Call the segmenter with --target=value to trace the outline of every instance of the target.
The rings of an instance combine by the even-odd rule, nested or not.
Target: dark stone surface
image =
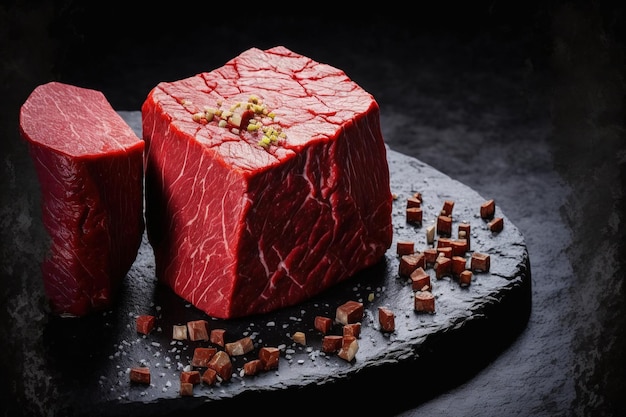
[[[488,359],[463,376],[455,352],[447,352],[426,373],[426,377],[450,378],[448,387],[423,383],[414,401],[407,398],[417,389],[406,381],[423,381],[424,375],[403,367],[370,369],[371,384],[357,386],[348,400],[365,406],[379,400],[390,415],[547,415],[625,415],[626,339],[624,190],[625,184],[623,7],[599,2],[546,2],[539,6],[522,3],[475,2],[422,6],[417,13],[371,14],[355,18],[355,11],[333,8],[332,16],[289,17],[263,12],[263,18],[217,18],[181,7],[162,11],[152,5],[134,14],[114,3],[82,5],[77,2],[6,2],[0,8],[1,167],[0,194],[0,270],[2,275],[0,322],[2,390],[10,400],[1,402],[6,415],[47,415],[36,400],[63,394],[54,379],[39,372],[55,365],[60,373],[74,372],[78,385],[89,367],[108,366],[108,361],[72,347],[84,330],[53,326],[45,314],[43,291],[33,271],[47,246],[40,219],[38,186],[29,157],[17,134],[17,110],[35,86],[53,79],[103,91],[116,110],[138,111],[148,91],[159,81],[177,79],[217,67],[251,45],[264,48],[278,44],[343,69],[379,101],[385,140],[393,150],[427,164],[481,196],[494,198],[510,224],[517,226],[527,245],[532,272],[532,307],[526,328],[501,351],[487,352]],[[328,392],[313,386],[294,394],[299,405],[322,404]],[[119,341],[111,330],[91,333],[94,346]],[[94,330],[127,318],[113,316],[81,326]],[[398,398],[376,398],[382,385],[397,388]],[[251,393],[240,401],[280,401],[278,397]],[[57,363],[44,363],[46,356],[38,355],[43,347],[56,352]],[[67,343],[43,344],[47,337]],[[345,392],[329,389],[336,398]],[[460,357],[472,365],[472,355]]]

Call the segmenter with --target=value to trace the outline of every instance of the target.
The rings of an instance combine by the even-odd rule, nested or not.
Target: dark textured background
[[[26,287],[22,274],[29,259],[13,259],[15,251],[38,256],[44,244],[38,212],[38,188],[26,149],[17,135],[17,110],[35,86],[53,79],[103,91],[116,110],[138,110],[149,90],[160,81],[173,80],[216,68],[250,46],[265,48],[281,44],[295,51],[340,68],[376,97],[381,107],[383,132],[390,147],[427,163],[481,193],[493,197],[526,238],[532,267],[533,307],[527,328],[502,355],[465,383],[401,415],[479,415],[614,416],[626,414],[626,333],[624,200],[626,152],[624,133],[624,8],[607,2],[551,1],[534,4],[500,1],[419,3],[411,11],[399,6],[364,12],[321,5],[305,14],[276,14],[285,8],[277,4],[256,4],[249,8],[229,3],[157,6],[155,2],[129,10],[122,2],[35,1],[5,1],[0,8],[0,227],[0,270],[2,274],[0,322],[2,392],[39,389],[25,385],[11,370],[25,359],[22,347],[10,341],[27,339],[29,320],[37,320],[38,305],[18,304],[19,295],[41,289]],[[398,375],[397,379],[372,383],[408,383],[419,375]],[[23,216],[9,216],[8,206],[24,206]],[[12,401],[2,401],[13,414],[17,412]],[[441,372],[455,372],[442,364]]]

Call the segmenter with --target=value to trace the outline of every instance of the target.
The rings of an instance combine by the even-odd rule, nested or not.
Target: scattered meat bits
[[[469,223],[463,222],[458,225],[458,238],[461,239],[465,239],[466,241],[467,246],[466,251],[469,251],[470,247],[470,240],[471,226]]]
[[[470,270],[465,270],[460,273],[459,277],[459,281],[460,285],[465,286],[467,286],[471,284],[471,282],[473,274]]]
[[[427,244],[432,244],[434,243],[435,233],[435,225],[431,225],[426,228],[426,238]]]
[[[332,328],[333,322],[331,318],[323,316],[316,316],[314,320],[314,328],[323,334],[325,334],[329,333]]]
[[[193,396],[193,389],[194,385],[192,383],[186,382],[181,382],[180,385],[180,395],[183,396]]]
[[[390,309],[381,305],[378,309],[378,314],[381,331],[386,332],[391,332],[395,331],[395,316],[394,312]]]
[[[414,253],[415,252],[414,248],[415,242],[411,241],[402,240],[397,242],[397,254],[400,256]]]
[[[187,340],[187,326],[185,325],[174,325],[173,328],[173,339],[176,340]]]
[[[496,217],[491,220],[487,225],[490,231],[495,232],[499,232],[503,230],[504,222],[503,218],[501,217]]]
[[[438,255],[438,252],[436,248],[428,248],[423,251],[426,267],[433,265],[434,265]]]
[[[302,345],[306,345],[306,336],[303,332],[299,331],[298,331],[293,334],[292,339],[294,342]]]
[[[438,256],[435,262],[434,267],[436,278],[440,279],[446,276],[449,276],[452,272],[452,262],[451,258],[444,256]]]
[[[194,349],[194,353],[191,361],[191,365],[195,367],[206,367],[211,358],[217,353],[217,349],[213,347],[198,347]]]
[[[203,372],[202,377],[202,382],[210,386],[215,384],[217,380],[218,375],[216,370],[211,368],[208,368]]]
[[[208,328],[208,322],[205,320],[196,320],[194,321],[190,321],[187,323],[188,333],[188,338],[192,341],[209,341]]]
[[[217,374],[222,380],[227,381],[231,379],[232,375],[232,368],[233,366],[229,355],[224,351],[218,350],[216,353],[207,364],[208,368],[215,370]]]
[[[414,310],[418,312],[422,312],[433,313],[435,312],[435,298],[431,291],[417,291],[414,296]]]
[[[452,217],[445,215],[439,215],[437,218],[437,225],[436,227],[438,236],[444,236],[448,237],[451,236],[452,228]]]
[[[233,356],[240,356],[246,354],[254,349],[254,344],[252,338],[247,336],[236,341],[225,344],[225,350],[228,355]]]
[[[488,254],[484,254],[475,252],[471,255],[470,262],[470,269],[475,272],[477,271],[488,272],[490,268],[490,257]]]
[[[327,335],[323,337],[321,350],[326,353],[333,353],[338,352],[341,348],[343,340],[343,337],[338,335]]]
[[[453,275],[458,277],[465,269],[466,271],[466,266],[467,262],[465,257],[459,256],[453,256],[451,259],[452,263],[451,270]]]
[[[150,368],[146,367],[135,367],[130,369],[130,381],[134,383],[149,385],[151,381],[151,377]]]
[[[467,251],[467,240],[465,239],[454,239],[456,240],[451,240],[450,245],[450,246],[452,250],[452,256],[464,256]]]
[[[280,355],[280,350],[275,347],[262,347],[259,351],[258,357],[261,361],[263,365],[263,369],[266,370],[274,369],[278,368]]]
[[[407,199],[407,203],[406,208],[417,208],[421,207],[421,199],[415,196],[412,196]]]
[[[412,283],[412,288],[414,291],[429,290],[431,289],[430,275],[422,268],[418,267],[410,276]]]
[[[181,383],[185,383],[198,384],[201,382],[201,375],[199,371],[197,370],[191,370],[189,371],[182,371],[180,375],[180,379]]]
[[[360,322],[354,322],[356,323],[351,323],[344,325],[342,330],[343,336],[353,336],[357,338],[360,338],[361,328],[362,327]]]
[[[154,329],[156,320],[155,316],[151,315],[139,315],[136,319],[136,328],[137,332],[147,335]]]
[[[408,207],[405,212],[406,220],[409,223],[417,225],[421,225],[422,223],[423,217],[423,213],[422,208],[418,207]]]
[[[451,217],[455,202],[451,200],[445,200],[441,212],[442,215]]]
[[[343,336],[342,339],[342,345],[337,355],[341,358],[349,362],[353,360],[355,357],[359,347],[358,342],[356,337],[352,336]]]
[[[225,341],[224,337],[225,333],[225,329],[212,329],[210,332],[210,342],[219,346],[224,347],[225,345]]]
[[[492,219],[495,214],[495,200],[491,199],[486,201],[480,206],[480,215],[482,219]]]
[[[361,321],[363,317],[364,312],[364,308],[363,303],[351,300],[337,307],[335,320],[339,323],[344,325]]]
[[[408,277],[414,271],[419,267],[425,268],[425,257],[423,253],[419,252],[414,252],[416,253],[401,256],[400,260],[399,269],[399,275]]]
[[[446,246],[444,247],[438,247],[437,250],[437,257],[441,257],[441,256],[449,258],[453,257],[452,256],[452,247],[450,246]]]
[[[244,375],[248,375],[251,376],[256,375],[260,372],[264,370],[263,364],[261,360],[259,359],[254,359],[244,363],[243,367],[243,371]]]

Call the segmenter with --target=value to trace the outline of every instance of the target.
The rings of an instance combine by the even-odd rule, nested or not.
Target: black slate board
[[[382,262],[305,303],[269,314],[233,320],[213,320],[156,282],[152,252],[145,238],[117,302],[109,311],[79,319],[49,318],[44,329],[44,367],[49,378],[46,384],[54,387],[53,396],[40,398],[45,407],[58,414],[101,416],[133,415],[138,416],[197,415],[218,412],[248,412],[293,415],[302,412],[366,412],[374,406],[390,415],[416,405],[463,382],[494,359],[526,326],[531,307],[531,281],[530,264],[524,238],[496,204],[496,216],[504,218],[504,231],[492,233],[479,215],[480,204],[494,196],[483,196],[419,160],[388,149],[392,193],[398,195],[393,207],[394,241]],[[476,273],[470,287],[462,287],[452,278],[436,279],[433,270],[429,268],[436,300],[436,314],[417,313],[413,309],[413,292],[407,279],[398,277],[397,240],[413,240],[418,251],[427,248],[425,229],[436,220],[445,200],[455,201],[453,231],[461,220],[472,224],[471,250],[491,255],[491,268],[489,273]],[[180,397],[179,373],[190,362],[195,346],[209,346],[208,342],[172,341],[172,326],[196,319],[208,319],[210,327],[227,329],[227,342],[246,336],[254,337],[256,349],[245,356],[233,358],[235,374],[231,380],[214,386],[197,385],[193,397]],[[323,355],[320,350],[322,335],[312,327],[315,315],[334,317],[336,307],[348,300],[362,301],[366,307],[356,359],[349,363],[333,355]],[[282,348],[279,369],[255,376],[240,377],[239,371],[245,361],[256,357],[259,346],[273,346]],[[424,223],[420,228],[405,221],[406,198],[418,190],[423,196]],[[390,334],[379,330],[377,315],[378,306],[389,306],[396,314],[396,331]],[[128,369],[143,364],[152,368],[151,386],[134,385],[129,382]],[[137,314],[157,315],[157,328],[148,336],[139,335],[134,328]],[[119,112],[137,133],[141,131],[140,112]],[[296,330],[306,333],[307,346],[295,344],[290,337]],[[333,329],[339,335],[340,326]]]

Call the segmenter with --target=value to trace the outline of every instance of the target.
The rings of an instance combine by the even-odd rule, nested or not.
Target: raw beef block
[[[20,114],[20,132],[27,142],[37,172],[41,190],[43,223],[50,237],[50,252],[42,264],[44,285],[53,312],[63,316],[80,316],[110,306],[117,290],[136,257],[144,229],[143,208],[143,157],[144,143],[113,109],[101,92],[56,82],[38,86],[23,104]]]
[[[146,143],[146,216],[148,237],[155,254],[157,277],[179,295],[209,315],[220,318],[232,318],[268,312],[303,301],[381,260],[392,241],[390,178],[385,146],[380,127],[379,108],[374,98],[338,69],[277,46],[269,50],[249,49],[217,69],[174,82],[162,82],[151,91],[142,107],[143,136]]]

